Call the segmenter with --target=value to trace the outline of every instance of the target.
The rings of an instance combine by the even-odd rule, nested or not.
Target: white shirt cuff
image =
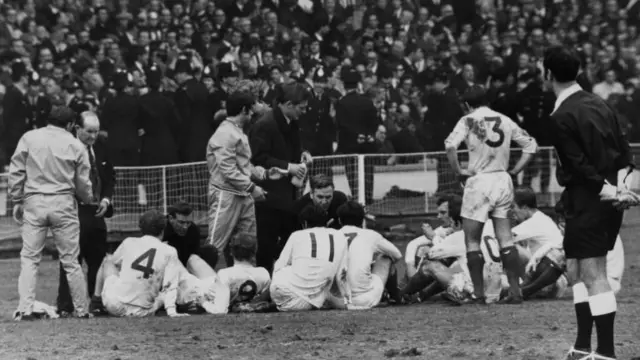
[[[599,195],[604,198],[609,198],[614,199],[617,195],[617,188],[607,182],[606,181],[602,188]]]

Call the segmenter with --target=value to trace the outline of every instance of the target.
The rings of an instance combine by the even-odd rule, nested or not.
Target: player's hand
[[[107,211],[108,210],[109,204],[107,199],[102,199],[99,204],[98,208],[95,214],[95,217],[101,218],[102,216],[103,218]]]
[[[277,167],[271,167],[267,172],[267,179],[272,180],[277,180],[281,179],[288,174],[288,171]]]
[[[13,218],[15,222],[21,225],[23,222],[23,218],[24,214],[23,205],[21,204],[15,204],[13,210]]]
[[[306,151],[302,153],[301,158],[301,163],[310,164],[313,162],[313,158],[311,154],[307,151]]]
[[[253,190],[251,194],[251,195],[255,202],[256,201],[265,201],[266,199],[267,192],[259,186],[256,185]]]
[[[303,179],[306,174],[306,167],[301,164],[290,164],[289,167],[288,171],[290,175]]]
[[[431,240],[436,236],[435,231],[431,226],[431,225],[427,223],[423,223],[421,227],[422,230],[425,237],[426,237],[430,240]]]

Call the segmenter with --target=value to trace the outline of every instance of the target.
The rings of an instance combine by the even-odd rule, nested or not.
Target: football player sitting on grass
[[[325,211],[316,205],[310,204],[301,211],[299,218],[304,228],[291,234],[279,258],[274,265],[274,271],[270,291],[272,299],[280,311],[302,311],[322,308],[330,295],[330,290],[335,282],[341,299],[348,309],[351,305],[351,292],[348,286],[347,277],[348,243],[344,235],[338,230],[327,228]]]
[[[354,201],[349,201],[338,208],[337,213],[340,224],[344,226],[340,230],[346,238],[349,246],[348,254],[347,277],[352,296],[352,304],[360,308],[367,309],[377,306],[381,301],[385,288],[394,303],[400,303],[397,274],[394,264],[402,259],[402,254],[398,248],[375,231],[362,228],[365,217],[365,212],[362,205]],[[338,299],[335,308],[344,308],[344,304],[341,303],[342,299]]]
[[[216,273],[213,267],[216,263],[218,258],[218,252],[216,248],[212,246],[204,246],[199,251],[199,255],[191,255],[188,260],[186,268],[182,266],[176,304],[179,312],[190,313],[227,314],[229,307],[229,300],[230,294],[228,285],[222,281]]]
[[[239,233],[232,238],[230,245],[230,251],[234,261],[234,265],[228,268],[222,269],[217,273],[222,282],[228,285],[230,293],[230,307],[232,312],[261,312],[273,310],[274,306],[270,302],[269,287],[271,283],[271,279],[267,270],[262,267],[258,267],[254,266],[257,249],[257,240],[255,236],[247,233]]]
[[[140,317],[153,316],[163,305],[169,317],[187,316],[176,311],[176,303],[178,286],[182,265],[179,260],[175,248],[161,241],[166,224],[166,216],[157,210],[149,210],[140,217],[139,226],[143,236],[138,238],[131,237],[124,240],[118,247],[113,255],[106,256],[98,272],[95,291],[94,303],[101,302],[107,312],[111,315],[119,317]]]

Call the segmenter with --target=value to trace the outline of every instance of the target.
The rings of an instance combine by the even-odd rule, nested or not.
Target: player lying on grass
[[[424,223],[422,227],[423,235],[412,240],[407,245],[405,253],[406,274],[410,279],[418,270],[418,266],[422,258],[426,255],[433,244],[434,239],[443,239],[452,232],[452,227],[453,222],[449,214],[449,209],[453,207],[460,208],[462,201],[460,196],[453,194],[448,194],[439,198],[437,202],[437,218],[442,221],[442,225],[438,227],[434,230],[429,223]]]
[[[517,175],[532,158],[537,149],[536,141],[523,130],[510,118],[487,107],[487,98],[485,89],[480,86],[472,86],[462,97],[464,105],[470,112],[460,120],[445,141],[448,159],[455,173],[468,178],[465,182],[462,209],[463,225],[465,236],[468,266],[474,287],[475,302],[482,303],[485,289],[483,271],[486,262],[495,260],[484,257],[480,247],[483,242],[482,234],[485,222],[491,217],[494,225],[496,237],[500,245],[498,249],[498,258],[504,267],[510,286],[510,296],[500,301],[506,304],[518,304],[523,301],[519,286],[519,255],[512,245],[511,226],[508,214],[513,198],[513,185],[511,177]],[[508,171],[511,141],[516,142],[523,150],[522,156],[513,169]],[[469,165],[467,170],[461,169],[457,155],[457,150],[463,141],[469,150]]]
[[[349,246],[348,253],[347,280],[352,296],[352,304],[359,309],[368,309],[377,306],[380,302],[386,287],[390,296],[396,303],[400,303],[397,274],[394,263],[402,259],[402,253],[392,243],[385,239],[378,233],[372,230],[362,228],[365,217],[364,207],[355,201],[350,201],[338,207],[337,214],[340,222],[343,226],[340,231],[345,235]],[[335,298],[331,296],[331,302],[335,308],[346,308],[342,298]]]
[[[219,270],[218,275],[222,282],[228,284],[230,295],[230,306],[232,312],[260,312],[270,309],[270,301],[269,289],[271,282],[271,278],[266,268],[254,266],[257,249],[257,240],[255,236],[247,233],[238,233],[232,239],[230,245],[230,253],[234,260],[234,266]]]
[[[174,317],[187,315],[177,313],[176,308],[177,291],[182,267],[175,249],[161,240],[166,224],[166,216],[157,210],[149,210],[140,217],[139,226],[143,236],[139,238],[130,237],[126,239],[119,245],[114,254],[106,256],[98,272],[96,283],[95,295],[100,297],[105,310],[111,315],[121,317],[144,317],[154,315],[158,309],[164,306],[168,316]]]
[[[322,308],[329,295],[330,290],[335,281],[340,296],[347,307],[351,307],[351,293],[347,281],[348,244],[345,236],[340,231],[326,227],[326,218],[324,210],[317,206],[310,204],[302,210],[299,216],[300,222],[304,228],[291,234],[279,258],[275,264],[270,290],[271,297],[279,311],[296,311],[318,309]]]
[[[214,267],[218,258],[218,250],[212,246],[205,246],[199,249],[199,255],[192,254],[187,261],[186,268],[183,265],[180,270],[180,280],[178,286],[176,305],[179,312],[184,313],[190,313],[227,314],[229,307],[229,300],[230,294],[228,285],[222,281],[216,273]]]

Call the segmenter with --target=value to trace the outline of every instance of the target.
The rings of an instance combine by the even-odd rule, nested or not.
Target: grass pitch
[[[25,359],[83,359],[100,360],[151,359],[155,360],[174,359],[379,359],[411,357],[430,360],[473,359],[560,359],[574,340],[574,314],[571,300],[533,301],[521,306],[485,306],[453,307],[436,300],[422,304],[352,312],[340,311],[318,311],[298,313],[251,314],[217,316],[194,316],[177,319],[162,317],[139,319],[102,318],[87,320],[64,319],[19,323],[9,319],[18,302],[17,284],[19,259],[0,260],[0,360]],[[637,239],[640,228],[640,210],[628,213],[622,233],[626,255],[623,289],[618,297],[617,348],[619,359],[631,359],[640,355],[640,243]],[[57,261],[43,260],[39,273],[37,299],[54,305],[58,281]],[[396,243],[404,250],[406,240]]]

